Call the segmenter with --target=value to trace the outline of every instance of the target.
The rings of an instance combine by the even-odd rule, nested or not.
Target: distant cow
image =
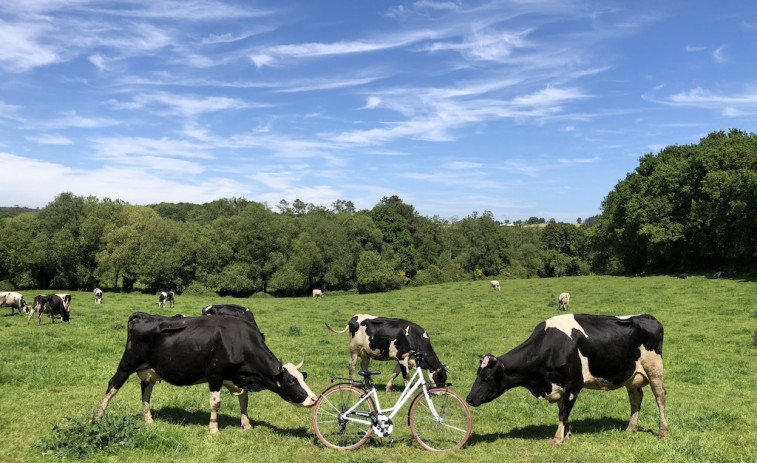
[[[16,308],[19,314],[23,312],[27,312],[30,310],[28,305],[21,294],[17,292],[0,292],[0,308],[5,307],[11,307],[11,315],[14,315]]]
[[[299,371],[305,359],[297,365],[281,363],[265,344],[257,328],[250,323],[244,323],[227,316],[169,317],[138,312],[129,316],[126,347],[115,374],[109,381],[105,395],[96,415],[97,420],[101,418],[110,402],[133,372],[141,379],[142,401],[142,415],[145,422],[153,423],[150,407],[151,394],[155,383],[162,380],[177,386],[187,386],[207,382],[210,394],[210,417],[209,430],[211,434],[218,434],[218,413],[221,403],[221,386],[239,397],[242,429],[248,430],[252,427],[247,413],[248,393],[264,390],[273,391],[286,401],[299,406],[313,406],[318,398],[305,383],[306,373]]]
[[[52,294],[50,295],[41,295],[35,296],[34,300],[29,312],[27,323],[29,323],[32,316],[36,311],[38,318],[38,324],[41,324],[41,320],[43,313],[49,314],[53,324],[55,321],[55,316],[59,314],[64,322],[68,322],[70,317],[70,312],[68,308],[64,303],[63,299],[58,294]]]
[[[686,273],[682,273],[677,275],[677,278],[682,279],[687,279],[687,275]]]
[[[362,370],[367,370],[371,359],[386,361],[394,360],[398,362],[386,386],[386,391],[390,391],[395,378],[401,373],[407,383],[409,369],[417,366],[415,360],[402,356],[412,350],[425,353],[426,357],[420,367],[429,371],[433,381],[438,385],[445,385],[447,378],[447,367],[440,362],[431,345],[430,339],[426,331],[417,324],[401,319],[378,317],[366,314],[357,314],[351,318],[346,327],[340,331],[336,331],[326,322],[326,327],[330,330],[337,333],[343,333],[349,329],[350,339],[349,347],[351,356],[349,364],[349,377],[353,377],[356,361],[360,356]]]
[[[257,326],[253,313],[247,308],[239,305],[229,304],[220,304],[218,305],[209,305],[202,309],[202,315],[219,315],[236,317],[250,322],[254,325]]]
[[[645,271],[644,272],[643,270],[635,275],[638,277],[644,277],[646,276]]]
[[[723,278],[726,276],[726,272],[722,271],[718,271],[712,275],[712,278],[719,279],[719,278]]]
[[[467,398],[469,404],[476,407],[494,400],[508,390],[520,386],[524,387],[536,397],[559,403],[559,424],[552,442],[559,445],[570,436],[568,417],[582,388],[612,390],[626,386],[632,412],[627,431],[636,431],[644,386],[650,385],[659,409],[659,435],[663,437],[669,434],[665,413],[666,392],[663,383],[663,364],[662,360],[663,326],[652,316],[648,314],[622,317],[575,314],[565,314],[553,317],[537,325],[528,340],[501,356],[485,355],[478,370],[476,379]]]
[[[497,291],[500,291],[500,282],[496,280],[492,280],[491,282],[490,280],[490,287]]]
[[[314,289],[312,292],[312,295],[313,297],[322,298],[323,296],[322,290],[318,289]]]
[[[93,292],[95,301],[96,304],[100,304],[102,303],[103,291],[99,288],[95,288]]]
[[[60,293],[55,295],[59,296],[62,300],[64,306],[67,311],[70,310],[70,306],[71,302],[72,299],[70,294],[66,293]]]
[[[165,303],[168,302],[170,308],[174,308],[174,297],[175,293],[172,291],[165,291],[160,293],[159,298],[157,304],[159,308],[163,308]]]
[[[567,311],[569,305],[570,299],[570,294],[566,292],[564,292],[559,295],[558,300],[558,310],[565,311]]]

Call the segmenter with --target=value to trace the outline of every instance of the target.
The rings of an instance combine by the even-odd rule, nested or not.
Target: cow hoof
[[[559,446],[563,444],[564,440],[560,439],[559,441],[557,438],[553,438],[550,442],[552,444],[556,446]]]
[[[210,434],[213,435],[219,435],[220,433],[220,431],[216,428],[210,428],[209,431]]]

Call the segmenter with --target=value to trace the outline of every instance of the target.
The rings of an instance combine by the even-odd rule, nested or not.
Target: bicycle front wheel
[[[462,447],[469,438],[472,428],[472,421],[469,407],[459,395],[451,390],[442,387],[428,389],[428,401],[422,391],[415,397],[409,411],[409,424],[413,435],[418,443],[426,450],[442,452],[454,450]]]
[[[370,415],[376,410],[371,397],[367,397],[348,415],[344,414],[360,401],[365,392],[357,387],[347,384],[338,384],[326,390],[320,397],[315,405],[313,415],[313,426],[317,437],[328,448],[343,450],[352,450],[357,448],[367,441],[372,432],[371,419]]]

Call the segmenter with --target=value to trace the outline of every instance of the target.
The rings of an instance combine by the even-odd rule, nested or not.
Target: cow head
[[[307,376],[307,372],[301,372],[300,369],[304,363],[304,355],[301,362],[297,365],[290,363],[283,364],[275,378],[277,388],[275,392],[285,400],[295,405],[307,407],[315,405],[318,397],[312,392],[305,382]]]
[[[507,377],[504,364],[491,354],[483,356],[477,373],[477,377],[466,399],[467,403],[473,406],[478,406],[491,401],[503,394],[506,388]]]
[[[436,370],[431,371],[431,378],[437,387],[442,387],[446,386],[447,380],[447,376],[448,366],[444,365]]]
[[[68,322],[70,318],[70,309],[65,307],[62,307],[61,310],[61,317],[64,322]]]

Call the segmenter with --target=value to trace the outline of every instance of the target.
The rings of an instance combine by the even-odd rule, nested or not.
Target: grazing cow
[[[97,304],[101,304],[102,303],[103,291],[99,288],[95,288],[93,292],[94,294],[95,303]]]
[[[159,308],[163,308],[165,303],[168,302],[170,308],[174,308],[174,297],[175,293],[172,291],[165,291],[160,293],[158,303]]]
[[[556,310],[567,311],[569,305],[570,299],[570,294],[566,292],[564,292],[559,295],[558,300],[558,309]]]
[[[313,297],[321,298],[323,297],[323,293],[322,290],[318,289],[314,289],[312,292]]]
[[[645,271],[644,272],[643,270],[635,275],[638,277],[644,277],[646,276]]]
[[[686,273],[682,273],[677,275],[677,278],[682,279],[687,279],[687,275]]]
[[[353,378],[357,356],[361,358],[361,370],[367,370],[371,359],[385,361],[394,360],[398,362],[386,386],[386,391],[390,391],[395,378],[401,373],[407,384],[409,369],[417,366],[411,356],[405,358],[402,356],[412,350],[425,353],[426,357],[420,367],[429,371],[434,382],[438,385],[445,385],[447,378],[447,367],[440,362],[431,345],[430,339],[426,331],[417,324],[401,319],[378,317],[366,314],[357,314],[351,318],[346,327],[340,331],[336,331],[326,322],[326,327],[333,332],[342,333],[349,329],[350,339],[349,347],[351,356],[349,364],[349,377]]]
[[[219,305],[209,305],[202,309],[202,315],[219,315],[236,317],[250,322],[254,325],[257,326],[253,313],[247,308],[242,306],[231,304],[221,304]]]
[[[58,294],[53,294],[51,295],[39,295],[35,296],[34,300],[29,312],[27,323],[29,323],[31,318],[36,311],[38,315],[38,324],[41,324],[41,320],[43,313],[49,314],[53,323],[54,323],[56,315],[60,315],[63,322],[68,322],[70,317],[70,312],[63,299]]]
[[[714,273],[712,277],[716,279],[723,278],[726,276],[726,272],[722,271],[717,271],[719,272]]]
[[[211,434],[218,434],[218,412],[221,401],[220,391],[222,386],[239,397],[242,429],[248,430],[252,427],[247,413],[248,393],[264,390],[273,391],[290,403],[301,406],[313,406],[318,398],[305,383],[306,373],[299,371],[305,359],[298,365],[281,363],[265,344],[256,326],[223,316],[184,317],[180,316],[168,317],[137,312],[129,316],[126,347],[115,374],[109,381],[105,395],[95,418],[100,419],[109,403],[132,373],[136,372],[141,381],[142,399],[142,415],[145,422],[153,423],[150,407],[151,394],[155,383],[162,380],[177,386],[187,386],[207,382],[210,393],[210,417],[209,430]]]
[[[17,292],[0,292],[0,308],[5,307],[11,307],[11,315],[14,315],[16,308],[19,314],[23,312],[27,312],[30,310],[28,305],[21,294]]]
[[[568,418],[581,388],[613,390],[625,385],[630,401],[631,415],[627,431],[636,431],[644,386],[650,385],[659,409],[659,434],[662,438],[669,433],[665,413],[666,392],[663,383],[663,364],[662,360],[663,326],[652,316],[647,314],[621,317],[577,314],[565,314],[553,317],[537,325],[530,337],[524,342],[499,358],[489,354],[484,356],[477,373],[477,377],[467,398],[469,405],[476,406],[490,402],[511,388],[523,386],[536,397],[545,399],[552,403],[557,402],[559,407],[559,424],[552,442],[560,445],[570,434]]]
[[[500,282],[496,280],[492,280],[491,282],[490,280],[490,287],[497,291],[500,291]]]

